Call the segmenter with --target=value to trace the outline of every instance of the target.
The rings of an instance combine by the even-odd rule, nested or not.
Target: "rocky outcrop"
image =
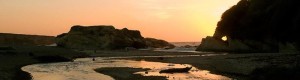
[[[57,36],[56,38],[56,42],[58,46],[69,48],[84,49],[123,49],[127,47],[141,48],[145,48],[146,46],[144,39],[141,35],[139,31],[135,30],[129,30],[126,28],[119,30],[120,29],[116,29],[112,26],[101,25],[99,26],[82,26],[76,25],[78,26],[73,26],[69,32]]]
[[[232,48],[228,46],[247,47],[251,49],[243,49],[250,52],[254,51],[259,52],[282,52],[289,51],[296,52],[300,50],[299,46],[300,46],[299,34],[300,26],[300,7],[298,7],[299,1],[295,0],[241,0],[239,3],[228,10],[223,14],[221,20],[218,24],[213,37],[216,39],[222,40],[220,39],[225,36],[231,40],[226,41],[227,43],[225,46]],[[201,43],[208,43],[206,44],[201,44],[200,46],[209,44],[208,40]],[[239,49],[230,49],[234,51],[239,51]],[[244,46],[238,46],[242,44]]]
[[[201,45],[195,50],[200,51],[204,51],[221,52],[269,52],[273,51],[271,50],[272,48],[266,44],[262,43],[258,43],[254,41],[247,40],[241,41],[243,40],[234,39],[234,40],[229,38],[228,40],[224,41],[220,39],[213,37],[209,36],[207,37],[202,39]],[[248,44],[255,45],[255,44],[258,45],[257,47],[253,47],[248,45]]]
[[[201,46],[200,44],[196,50],[199,51],[228,51],[229,50],[227,46],[228,44],[224,41],[214,38],[210,36],[207,37],[202,39]]]
[[[153,38],[145,38],[146,44],[148,47],[153,48],[173,48],[176,46],[164,40],[157,39]]]
[[[55,37],[53,36],[48,36],[34,35],[30,35],[18,34],[4,33],[0,33],[0,47],[1,45],[4,46],[30,46],[45,45],[49,45],[55,43],[54,41]]]

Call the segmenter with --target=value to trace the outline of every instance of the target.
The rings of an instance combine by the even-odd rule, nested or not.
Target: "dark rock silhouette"
[[[299,37],[300,16],[300,12],[299,1],[295,0],[241,0],[238,4],[234,6],[225,12],[224,13],[221,20],[218,24],[214,34],[213,38],[221,42],[222,37],[226,36],[228,39],[224,44],[228,49],[224,51],[241,51],[238,49],[233,48],[229,46],[241,45],[245,45],[249,48],[242,51],[249,52],[298,52],[299,48],[300,41],[298,37]],[[201,44],[197,50],[206,50],[201,47],[206,45]],[[202,43],[207,43],[207,41],[203,41]],[[219,50],[218,48],[213,50]]]
[[[148,47],[157,48],[173,48],[176,46],[172,44],[171,44],[168,42],[164,40],[157,39],[153,38],[145,38],[146,44]]]
[[[103,25],[95,26],[82,26],[76,25],[78,26],[73,26],[69,32],[68,33],[64,33],[56,37],[56,42],[58,46],[69,48],[82,49],[102,49],[109,50],[118,49],[135,48],[135,49],[151,47],[156,48],[174,48],[175,46],[171,44],[166,41],[152,38],[146,38],[142,37],[139,31],[135,30],[129,30],[126,28],[120,29],[116,29],[112,26]]]
[[[80,26],[76,25],[78,26],[73,26],[69,32],[57,36],[56,41],[57,45],[60,46],[68,48],[87,49],[123,49],[126,47],[142,48],[146,48],[146,45],[144,39],[141,35],[139,31],[135,30],[129,30],[126,28],[119,30],[120,29],[116,29],[112,26],[101,25],[99,26]]]
[[[152,38],[146,38],[142,37],[139,31],[135,30],[129,30],[126,28],[120,29],[116,29],[112,26],[101,25],[99,26],[73,26],[69,32],[68,33],[64,33],[56,37],[56,42],[58,46],[69,48],[84,49],[104,49],[109,50],[116,49],[135,48],[135,49],[151,47],[156,48],[174,48],[175,46],[171,44],[166,41]]]
[[[200,51],[220,51],[220,52],[224,51],[228,51],[229,48],[226,46],[228,44],[226,42],[219,39],[217,39],[213,37],[208,36],[208,37],[202,39],[201,45],[198,46],[197,50]]]

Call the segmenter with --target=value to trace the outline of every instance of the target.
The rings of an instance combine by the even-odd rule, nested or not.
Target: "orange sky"
[[[141,31],[144,37],[151,37],[163,39],[172,42],[195,41],[200,41],[204,37],[213,35],[215,27],[217,23],[220,19],[221,14],[226,10],[238,2],[240,0],[0,0],[0,32],[3,33],[35,34],[42,35],[50,35],[54,36],[68,31],[72,25],[113,25],[117,28],[122,28],[126,27],[130,29],[139,30]]]

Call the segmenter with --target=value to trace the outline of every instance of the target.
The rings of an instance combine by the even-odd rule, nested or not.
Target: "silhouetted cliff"
[[[141,35],[139,31],[133,30],[129,30],[126,28],[119,30],[120,29],[116,29],[112,26],[109,26],[101,25],[99,26],[73,26],[69,32],[57,36],[56,41],[57,45],[60,46],[70,48],[89,49],[121,49],[127,47],[141,48],[145,48],[146,47],[145,43],[143,39],[144,39]]]
[[[214,35],[214,39],[222,40],[220,39],[225,36],[228,37],[227,46],[234,40],[245,45],[249,47],[246,51],[265,52],[283,52],[291,50],[299,49],[299,39],[300,17],[300,12],[299,1],[295,0],[241,0],[238,4],[234,6],[225,12],[224,13],[221,20],[218,24]],[[230,51],[236,51],[234,48]],[[205,50],[200,48],[197,50]],[[236,44],[231,44],[234,45]]]
[[[156,41],[152,41],[153,39],[151,39],[151,44],[149,44],[149,40],[144,38],[140,33],[140,31],[134,30],[129,30],[126,28],[120,29],[116,29],[112,26],[101,25],[99,26],[73,26],[69,32],[57,36],[56,41],[57,45],[60,46],[68,48],[87,49],[109,49],[107,50],[116,49],[124,49],[128,47],[139,48],[155,47],[153,48],[169,46],[170,44],[166,41],[161,43],[161,41],[159,40],[154,39]],[[159,46],[154,46],[154,45],[158,45]]]
[[[54,39],[56,37],[52,36],[48,36],[34,35],[30,35],[18,34],[4,33],[0,33],[0,45],[5,46],[31,46],[44,45],[48,45],[56,43],[54,41]]]

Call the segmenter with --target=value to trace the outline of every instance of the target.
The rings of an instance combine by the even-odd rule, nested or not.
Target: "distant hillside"
[[[54,42],[54,38],[56,37],[52,36],[48,36],[34,35],[17,34],[5,33],[0,33],[0,46],[27,46],[42,45],[46,45],[53,44]]]

